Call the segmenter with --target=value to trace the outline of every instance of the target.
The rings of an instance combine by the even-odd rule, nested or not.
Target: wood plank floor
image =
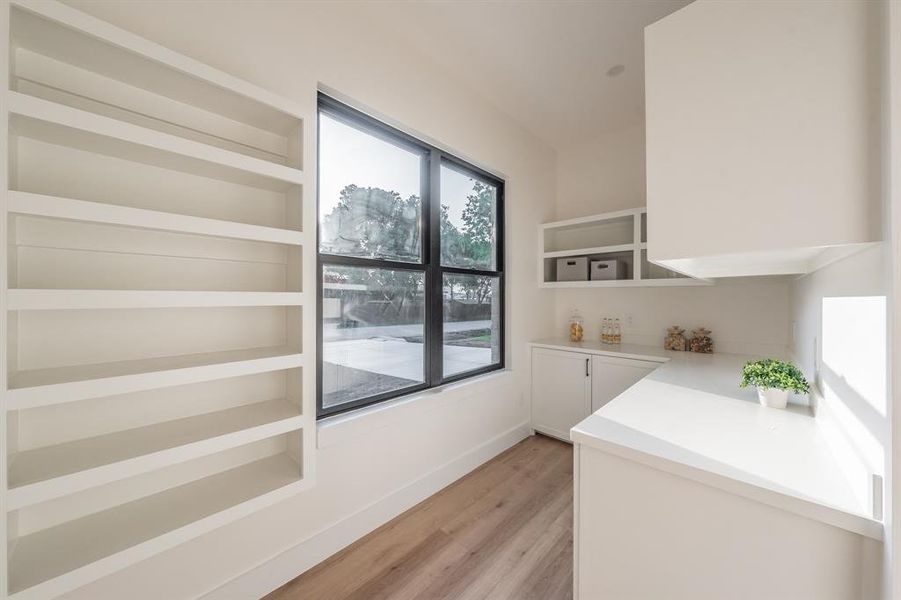
[[[523,441],[269,595],[264,600],[487,599],[554,600],[572,598],[572,525],[573,521],[572,446],[537,434]]]

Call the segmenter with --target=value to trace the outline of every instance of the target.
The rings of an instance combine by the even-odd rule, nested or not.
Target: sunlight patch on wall
[[[883,295],[862,297],[827,297],[822,299],[822,331],[820,377],[843,401],[853,404],[864,403],[883,417],[887,415],[886,355],[886,299]]]

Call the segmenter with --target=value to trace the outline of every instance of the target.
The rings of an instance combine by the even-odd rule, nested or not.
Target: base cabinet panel
[[[579,443],[576,447],[575,598],[583,600],[761,600],[873,600],[879,597],[880,542],[630,461]]]
[[[659,362],[646,361],[605,356],[592,356],[592,392],[591,413],[596,411],[660,366]]]
[[[532,352],[532,427],[539,431],[569,441],[570,437],[569,432],[572,427],[587,417],[591,411],[591,397],[590,356],[586,354],[539,348],[534,348]]]

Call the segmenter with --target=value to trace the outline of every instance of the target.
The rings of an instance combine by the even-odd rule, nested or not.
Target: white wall
[[[815,383],[819,396],[818,417],[832,435],[837,447],[848,451],[839,454],[853,487],[863,494],[867,491],[869,473],[883,474],[891,436],[887,401],[887,318],[886,247],[876,246],[793,281],[791,287],[792,354],[808,378]],[[863,495],[862,500],[867,504],[873,500]]]
[[[721,280],[713,287],[649,287],[569,290],[557,290],[554,336],[567,336],[569,316],[576,308],[585,320],[585,334],[587,338],[598,339],[601,321],[605,317],[620,318],[624,342],[662,346],[667,326],[680,325],[689,332],[702,325],[711,330],[716,352],[783,356],[788,344],[788,283],[780,278],[741,278],[732,280]]]
[[[901,579],[898,575],[899,547],[897,508],[899,497],[894,488],[897,480],[898,385],[898,338],[897,334],[899,265],[898,244],[899,170],[898,161],[901,115],[901,46],[898,42],[901,25],[901,8],[897,2],[879,2],[878,15],[882,26],[881,63],[872,66],[880,68],[881,120],[875,120],[881,134],[881,161],[874,161],[874,168],[880,169],[880,210],[874,212],[882,226],[884,244],[852,256],[793,282],[791,289],[792,353],[808,376],[814,380],[820,395],[817,418],[830,436],[836,455],[850,480],[860,482],[875,473],[884,476],[883,506],[885,527],[883,562],[883,598],[897,598],[901,592]]]
[[[757,354],[783,354],[788,344],[788,280],[784,278],[737,278],[720,280],[712,287],[652,288],[556,289],[553,336],[567,336],[569,318],[574,308],[585,318],[586,336],[595,339],[599,335],[600,321],[605,317],[621,318],[624,342],[662,345],[666,328],[678,324],[688,330],[702,325],[710,328],[718,351]],[[638,124],[593,140],[561,149],[558,153],[556,219],[564,219],[645,205],[645,141],[643,124]],[[693,230],[690,223],[673,223],[672,227],[688,235],[704,234]]]
[[[898,442],[901,431],[901,386],[897,385],[901,378],[901,336],[897,335],[898,318],[901,313],[901,225],[901,121],[901,2],[883,2],[884,43],[883,52],[883,117],[883,201],[884,206],[883,221],[889,242],[886,250],[887,262],[888,315],[889,347],[889,420],[891,424],[891,446],[887,454],[886,477],[885,481],[887,490],[885,515],[886,533],[883,571],[886,576],[884,582],[885,598],[901,598],[901,520],[895,516],[901,514],[901,494],[895,494],[894,482],[901,481],[901,446]]]
[[[513,443],[527,432],[529,364],[525,342],[550,334],[550,320],[535,317],[553,313],[552,294],[537,290],[534,253],[537,224],[553,217],[554,152],[449,75],[359,16],[364,7],[356,3],[305,2],[131,1],[95,2],[75,0],[73,6],[302,103],[307,109],[306,124],[315,125],[315,93],[320,83],[397,124],[506,178],[507,232],[508,362],[513,371],[374,413],[361,421],[340,423],[320,437],[316,487],[287,501],[71,593],[66,598],[92,600],[119,598],[176,600],[201,596],[279,555],[283,557],[243,582],[252,587],[221,587],[213,597],[252,598],[285,581]],[[307,157],[305,172],[315,173],[315,157]]]
[[[558,153],[556,218],[561,220],[602,212],[633,208],[645,205],[645,130],[642,122],[623,129],[586,142],[562,148]]]

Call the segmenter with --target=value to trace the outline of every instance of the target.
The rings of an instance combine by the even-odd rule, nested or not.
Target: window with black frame
[[[323,417],[498,369],[504,365],[503,182],[478,168],[350,108],[325,95],[319,95],[318,226],[319,309],[318,416]]]

